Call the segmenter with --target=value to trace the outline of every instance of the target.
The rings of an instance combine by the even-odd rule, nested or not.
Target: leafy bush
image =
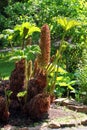
[[[71,32],[74,27],[75,29],[75,27],[80,25],[80,22],[76,21],[72,19],[69,19],[65,17],[59,17],[57,18],[53,18],[58,22],[56,23],[60,24],[63,29],[63,33],[62,38],[60,42],[60,50],[58,51],[62,50],[62,53],[61,54],[63,58],[62,62],[63,60],[63,64],[64,63],[66,64],[66,68],[68,72],[74,72],[76,69],[78,65],[80,58],[81,60],[81,56],[82,52],[81,54],[82,50],[82,44],[75,44],[77,43],[73,44],[70,43],[64,40],[66,40],[66,37],[70,30]]]
[[[87,4],[86,0],[53,0],[44,0],[40,1],[36,0],[34,2],[31,0],[24,0],[20,2],[14,2],[14,0],[12,0],[12,1],[8,6],[4,8],[3,13],[4,14],[0,14],[0,31],[1,31],[8,28],[13,29],[15,25],[20,24],[22,25],[23,22],[27,22],[34,23],[39,27],[41,27],[44,23],[48,23],[50,27],[52,40],[54,45],[55,41],[61,42],[60,41],[60,39],[65,40],[69,42],[68,46],[66,46],[66,48],[63,57],[64,55],[64,59],[63,61],[66,65],[67,72],[68,71],[74,73],[78,66],[78,64],[81,59],[83,47],[83,43],[87,42],[87,37],[86,39],[87,31]],[[52,18],[60,18],[60,16],[64,16],[62,17],[65,18],[66,23],[69,17],[70,18],[77,21],[80,21],[80,25],[79,26],[75,26],[75,28],[69,29],[65,36],[64,32],[65,33],[62,27],[61,26],[63,22],[56,21],[56,20]],[[19,36],[20,33],[17,30],[15,36]],[[16,37],[14,41],[15,41],[17,45],[17,41],[18,43],[17,37]],[[1,42],[6,43],[5,42],[3,38]],[[52,51],[54,51],[57,49],[52,48]],[[55,52],[52,52],[52,54],[55,54]],[[65,24],[65,27],[63,26],[65,29],[66,25]],[[0,42],[0,44],[1,46],[2,44]],[[18,41],[21,41],[21,37],[20,40]],[[69,25],[69,24],[70,23],[66,24]],[[36,39],[37,35],[35,38]],[[68,22],[70,22],[69,20]]]
[[[68,44],[65,51],[64,50],[63,58],[65,59],[66,69],[68,72],[74,73],[78,67],[79,61],[81,60],[82,56],[82,51],[84,47],[83,48],[83,44],[79,44],[77,43],[76,45]]]
[[[9,43],[11,47],[13,50],[13,46],[20,46],[23,50],[27,43],[28,45],[31,44],[30,41],[29,41],[32,36],[33,33],[36,32],[40,32],[40,29],[33,24],[32,24],[28,22],[25,22],[20,25],[17,25],[13,28],[15,29],[9,29],[3,30],[2,35],[1,33],[0,38],[6,41],[9,46]]]
[[[84,0],[73,0],[75,1],[67,0],[50,0],[46,0],[40,1],[36,0],[33,2],[32,0],[28,0],[28,1],[17,2],[9,4],[10,5],[5,8],[4,12],[6,15],[6,19],[4,22],[5,28],[13,28],[13,26],[17,24],[21,24],[23,22],[30,21],[28,22],[36,23],[37,26],[41,27],[44,23],[48,23],[50,25],[52,37],[54,39],[61,39],[62,34],[59,32],[61,31],[60,26],[55,23],[55,21],[52,21],[53,16],[54,17],[62,16],[71,18],[76,19],[82,21],[83,25],[81,27],[77,28],[75,28],[74,34],[72,29],[67,36],[68,37],[72,37],[73,35],[73,42],[77,41],[75,40],[82,41],[80,40],[84,39],[85,27],[87,26],[87,22],[83,22],[86,21],[87,21],[87,17],[86,10],[87,2]]]
[[[71,74],[66,71],[63,67],[59,67],[57,71],[57,66],[55,66],[55,71],[54,71],[50,73],[49,82],[49,89],[51,89],[50,86],[51,86],[53,81],[55,80],[55,87],[54,92],[56,97],[67,96],[69,97],[69,92],[75,89],[73,88],[75,87],[71,87],[75,84],[75,80],[72,80],[72,78]],[[56,80],[52,77],[55,77],[55,73],[57,73]]]
[[[1,0],[0,3],[0,12],[4,13],[3,12],[5,6],[6,7],[8,4],[8,0],[4,0],[4,1]]]
[[[35,59],[35,55],[38,54],[40,54],[40,49],[38,45],[31,45],[33,46],[30,45],[25,48],[23,49],[25,50],[18,49],[20,50],[15,50],[12,52],[10,53],[12,53],[11,56],[10,60],[22,60],[20,59],[24,58],[29,61],[30,60],[34,60]]]
[[[79,99],[81,100],[79,101],[85,102],[83,103],[87,104],[87,46],[83,51],[82,60],[80,62],[78,69],[76,73],[76,77],[78,82],[79,89],[78,94],[80,94],[80,97],[83,97]]]

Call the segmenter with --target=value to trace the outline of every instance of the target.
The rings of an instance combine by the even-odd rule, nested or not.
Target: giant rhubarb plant
[[[30,102],[27,103],[25,109],[25,114],[27,114],[32,120],[36,120],[35,121],[44,119],[48,117],[48,111],[50,107],[50,96],[46,95],[48,94],[40,93],[42,94],[38,94],[31,99]]]
[[[16,62],[15,68],[11,74],[10,79],[10,88],[12,92],[13,92],[11,96],[13,100],[14,99],[17,99],[17,95],[19,92],[24,90],[24,86],[25,74],[25,59],[21,59],[20,61]]]
[[[47,83],[47,76],[44,70],[42,70],[38,69],[37,73],[35,73],[35,75],[31,80],[30,78],[27,92],[27,100],[29,101],[35,96],[39,94],[44,92],[44,88],[46,87]]]
[[[49,64],[50,60],[50,32],[49,28],[47,24],[46,24],[42,26],[41,31],[41,37],[39,47],[40,45],[41,53],[38,54],[37,61],[36,59],[35,62],[34,67],[30,67],[32,66],[32,62],[30,60],[29,62],[30,58],[28,59],[27,60],[26,56],[31,56],[29,55],[33,54],[31,53],[36,54],[37,49],[36,48],[35,53],[32,52],[34,52],[33,47],[32,49],[33,45],[29,51],[28,49],[27,55],[25,55],[25,57],[27,61],[23,60],[23,59],[16,64],[16,68],[15,69],[12,73],[10,80],[10,85],[11,89],[13,92],[11,96],[13,96],[12,99],[15,98],[17,99],[20,95],[20,94],[24,95],[26,100],[25,104],[24,105],[24,112],[28,115],[29,115],[31,119],[41,119],[48,111],[50,103],[50,99],[48,94],[43,92],[47,85],[47,75],[46,66]],[[24,94],[19,92],[24,90],[25,89],[27,91],[26,96]],[[34,69],[33,73],[31,73],[32,68],[34,68]],[[32,61],[34,61],[34,59],[31,58]],[[26,109],[29,108],[28,110]]]
[[[8,110],[5,99],[4,97],[0,96],[0,121],[7,121],[9,117],[9,113]]]
[[[31,119],[39,119],[43,118],[44,115],[48,112],[50,104],[50,99],[48,94],[46,93],[44,93],[44,89],[46,88],[47,84],[47,74],[46,67],[50,62],[50,32],[49,28],[47,24],[46,24],[42,26],[41,31],[41,36],[39,45],[41,50],[41,53],[40,53],[35,61],[34,68],[34,76],[29,82],[28,90],[27,99],[28,102],[26,107],[25,108],[27,115],[29,115]]]

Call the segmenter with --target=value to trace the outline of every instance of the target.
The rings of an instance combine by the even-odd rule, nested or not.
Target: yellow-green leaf
[[[22,91],[24,92],[19,92],[17,95],[17,97],[24,97],[27,93],[27,91]]]
[[[40,32],[40,29],[37,27],[34,26],[30,28],[28,32],[28,37],[30,34],[31,36],[33,32]]]
[[[57,81],[61,81],[63,78],[63,76],[60,76],[56,78]]]
[[[60,86],[68,86],[68,84],[64,82],[59,83]]]
[[[9,35],[11,36],[8,36],[8,40],[11,41],[13,37],[13,35]]]
[[[60,67],[58,68],[58,72],[65,74],[67,73],[67,71]]]
[[[78,21],[66,18],[67,17],[59,17],[61,18],[57,18],[58,25],[59,23],[63,28],[63,29],[67,31],[73,27],[78,26],[76,25],[80,25],[80,23]]]
[[[74,88],[70,85],[68,85],[68,87],[70,90],[74,90]]]

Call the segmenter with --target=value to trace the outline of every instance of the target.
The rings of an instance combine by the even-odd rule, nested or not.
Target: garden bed
[[[74,100],[70,100],[66,98],[59,98],[61,99],[57,99],[51,104],[48,114],[48,118],[41,121],[34,122],[30,120],[30,118],[25,116],[19,109],[19,111],[15,110],[17,111],[11,111],[10,109],[10,113],[11,113],[8,121],[4,123],[2,122],[0,122],[0,127],[4,129],[2,130],[18,130],[16,129],[21,130],[23,129],[19,129],[22,128],[24,129],[22,130],[28,130],[29,127],[29,130],[37,130],[35,129],[40,130],[44,128],[42,127],[47,128],[58,128],[62,127],[77,126],[83,124],[83,125],[87,125],[87,114],[85,114],[87,109],[87,106],[85,105],[80,104],[78,103]],[[6,81],[5,80],[5,85],[6,83],[7,82],[7,85],[9,81]],[[4,85],[4,80],[3,82],[1,86]],[[2,91],[1,93],[3,94]],[[71,107],[68,106],[73,106]],[[85,107],[85,112],[84,110]],[[72,109],[73,108],[75,109]],[[73,110],[70,110],[71,109]],[[80,112],[77,112],[78,111]]]
[[[28,117],[26,117],[21,113],[19,111],[15,113],[15,112],[11,115],[10,116],[10,117],[7,123],[0,123],[1,128],[3,128],[3,130],[12,130],[10,129],[15,130],[43,130],[49,128],[55,128],[68,127],[82,125],[87,125],[87,116],[86,114],[74,111],[71,110],[63,106],[58,106],[54,104],[51,105],[48,115],[49,113],[48,119],[47,119],[40,121],[35,122],[31,121]]]

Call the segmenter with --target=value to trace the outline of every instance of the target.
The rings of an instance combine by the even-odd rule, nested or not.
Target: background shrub
[[[78,83],[78,86],[80,86],[78,87],[79,88],[78,94],[82,95],[80,96],[80,101],[84,102],[85,104],[87,104],[87,45],[86,48],[83,50],[83,53],[82,53],[82,60],[81,60],[77,71],[76,72],[77,83]],[[83,96],[83,97],[82,96]],[[82,98],[81,98],[82,97]]]
[[[41,27],[44,23],[48,23],[50,27],[51,31],[52,39],[60,40],[62,36],[61,29],[59,25],[54,21],[51,19],[54,17],[62,16],[71,18],[76,19],[82,22],[82,25],[79,27],[77,27],[71,31],[67,34],[67,39],[73,38],[72,39],[73,43],[77,42],[76,41],[80,42],[85,39],[86,33],[85,35],[86,31],[85,29],[87,26],[87,8],[87,4],[86,0],[53,0],[45,0],[41,1],[35,0],[34,2],[31,0],[19,0],[13,1],[15,0],[9,0],[11,1],[7,4],[9,5],[5,7],[3,11],[3,16],[5,17],[3,21],[3,25],[4,25],[0,30],[1,31],[2,31],[4,27],[4,29],[9,28],[13,28],[16,24],[20,24],[27,21],[33,23],[34,23],[39,27]],[[2,27],[2,23],[0,19],[0,24]]]

